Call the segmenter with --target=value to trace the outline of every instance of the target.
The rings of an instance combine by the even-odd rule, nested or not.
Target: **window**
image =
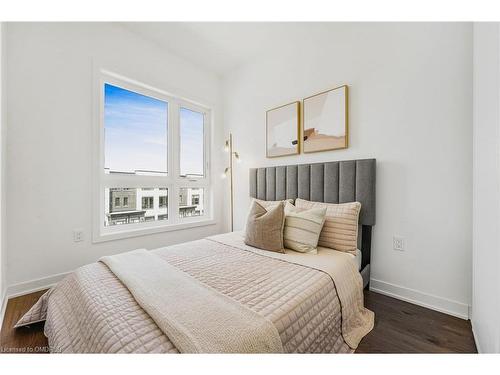
[[[111,173],[146,174],[158,174],[163,175],[167,173],[167,155],[168,151],[167,143],[168,107],[167,102],[113,85],[104,83],[104,120],[105,142],[105,170]]]
[[[183,177],[191,177],[200,178],[204,177],[204,118],[203,113],[201,113],[181,107],[180,112],[180,175]]]
[[[99,115],[96,124],[96,171],[100,194],[96,195],[96,218],[94,228],[94,240],[98,241],[174,229],[211,222],[210,181],[210,158],[208,141],[210,137],[210,110],[191,103],[156,89],[105,71],[100,71],[97,78],[100,94],[96,103]]]
[[[204,188],[181,188],[180,191],[181,192],[179,202],[179,216],[182,218],[196,216],[200,216],[204,215],[204,207],[203,202]]]
[[[168,206],[168,197],[166,196],[160,196],[159,199],[159,208],[167,208]]]
[[[111,203],[105,205],[104,227],[110,227],[123,224],[135,224],[149,221],[164,220],[168,219],[168,207],[161,207],[155,208],[154,203],[155,197],[165,193],[163,189],[161,193],[159,188],[107,188],[105,191],[105,199]],[[115,203],[120,201],[124,203],[121,205]],[[152,193],[156,196],[151,196]]]
[[[142,209],[153,209],[154,202],[154,198],[152,197],[142,197]]]

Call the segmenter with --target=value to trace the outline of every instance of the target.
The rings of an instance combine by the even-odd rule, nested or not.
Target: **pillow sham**
[[[287,202],[291,204],[293,204],[293,199],[289,199],[274,201],[270,201],[262,200],[255,198],[252,200],[255,201],[267,210],[268,209],[281,203],[286,204]]]
[[[318,245],[323,247],[327,247],[336,250],[350,253],[355,255],[357,247],[358,227],[359,214],[361,207],[361,203],[357,202],[353,202],[337,204],[307,201],[299,198],[295,202],[295,206],[303,209],[322,208],[326,208],[326,215],[324,224],[319,238]]]
[[[305,210],[296,207],[290,203],[288,201],[285,206],[285,220],[283,236],[284,238],[284,247],[296,251],[304,253],[317,254],[317,246],[321,231],[325,220],[326,208],[316,208]]]
[[[245,237],[245,244],[265,250],[276,252],[284,253],[283,238],[283,229],[285,216],[284,211],[284,204],[281,202],[271,207],[267,210],[255,200],[252,203],[249,214],[247,219]]]

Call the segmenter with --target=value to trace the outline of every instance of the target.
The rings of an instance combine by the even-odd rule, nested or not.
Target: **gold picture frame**
[[[271,158],[295,155],[300,154],[301,149],[300,128],[301,116],[300,101],[294,101],[266,111],[266,157]]]
[[[310,153],[344,149],[348,148],[349,144],[348,92],[348,85],[342,85],[307,97],[302,100],[302,113],[301,130],[300,135],[303,153]]]

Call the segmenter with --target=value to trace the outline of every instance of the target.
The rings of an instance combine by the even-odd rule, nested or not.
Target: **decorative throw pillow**
[[[267,210],[272,207],[277,205],[281,203],[286,204],[287,202],[293,204],[293,199],[280,200],[276,201],[272,201],[260,200],[261,199],[254,198],[254,200]]]
[[[322,208],[326,208],[326,216],[324,225],[319,238],[318,245],[349,253],[355,255],[357,247],[358,226],[359,214],[361,207],[361,203],[357,202],[353,202],[340,204],[323,203],[319,202],[313,202],[301,199],[296,199],[295,206],[303,209]]]
[[[317,247],[320,234],[325,220],[326,208],[315,208],[308,210],[304,210],[296,207],[287,201],[285,208],[284,242],[285,249],[286,248],[304,253],[317,254]]]
[[[284,253],[283,238],[283,229],[285,216],[284,211],[284,204],[281,202],[267,210],[260,204],[254,200],[251,207],[247,220],[246,227],[245,244],[269,251],[279,252]]]

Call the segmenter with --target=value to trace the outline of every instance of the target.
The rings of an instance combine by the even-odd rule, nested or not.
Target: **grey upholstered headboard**
[[[343,203],[355,201],[359,201],[362,205],[359,222],[362,227],[362,257],[363,268],[370,263],[371,239],[371,227],[375,225],[376,211],[375,187],[376,183],[376,159],[364,159],[362,160],[336,161],[331,162],[258,168],[250,168],[250,196],[256,198],[264,200],[277,200],[301,198],[307,200],[330,203]]]
[[[362,205],[360,216],[360,225],[375,225],[375,193],[376,163],[375,159],[365,159],[363,160],[337,161],[332,162],[259,168],[250,169],[250,196],[256,198],[264,200],[277,200],[301,198],[307,200],[330,203],[341,203],[359,201]]]

